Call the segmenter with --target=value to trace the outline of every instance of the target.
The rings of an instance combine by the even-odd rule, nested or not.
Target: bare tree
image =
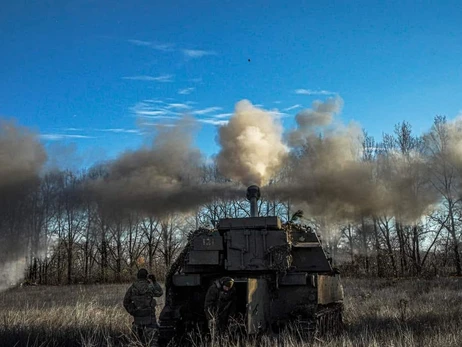
[[[432,178],[432,183],[441,195],[447,212],[447,218],[439,218],[439,222],[446,228],[452,240],[452,249],[457,276],[462,276],[462,268],[459,250],[459,237],[457,227],[458,221],[457,215],[460,209],[461,201],[459,192],[460,184],[460,176],[454,163],[451,151],[451,139],[446,118],[441,116],[436,116],[431,131],[425,138],[426,149],[432,158],[431,164]]]

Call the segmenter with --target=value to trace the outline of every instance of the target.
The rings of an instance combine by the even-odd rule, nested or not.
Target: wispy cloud
[[[54,140],[73,139],[87,139],[96,138],[92,136],[73,134],[65,134],[53,133],[50,133],[46,134],[40,134],[39,137],[45,140],[49,140],[54,141]]]
[[[165,107],[168,109],[189,109],[192,107],[188,104],[180,103],[170,103]]]
[[[181,52],[185,57],[190,58],[201,58],[205,56],[216,55],[216,51],[197,49],[186,49],[176,48],[174,44],[168,43],[162,43],[135,39],[126,40],[130,43],[137,46],[149,48],[163,52]]]
[[[169,52],[174,50],[174,46],[173,44],[163,43],[157,43],[149,41],[137,40],[128,40],[129,43],[139,46],[153,48],[153,49],[165,52]]]
[[[210,55],[215,55],[217,54],[213,51],[202,50],[188,49],[183,49],[182,51],[185,56],[189,58],[199,58]]]
[[[302,107],[300,104],[296,104],[296,105],[291,106],[287,108],[283,109],[283,111],[289,111]]]
[[[158,117],[162,116],[167,114],[169,112],[162,110],[134,110],[134,113],[139,116]]]
[[[338,93],[334,92],[325,90],[320,90],[302,89],[296,89],[295,92],[296,94],[307,95],[335,95]]]
[[[141,131],[137,129],[133,129],[115,128],[110,128],[108,129],[99,129],[99,131],[117,133],[135,134],[139,134],[140,132]]]
[[[139,117],[147,119],[156,120],[175,120],[180,119],[180,116],[170,115],[139,115]]]
[[[145,101],[139,102],[132,107],[131,110],[133,114],[139,117],[151,119],[176,119],[180,117],[180,113],[174,110],[185,109],[189,107],[187,104],[171,103],[166,103],[160,100],[143,100]]]
[[[203,115],[214,112],[222,110],[222,108],[220,107],[209,107],[207,108],[193,111],[192,113],[196,115]]]
[[[189,101],[184,103],[170,102],[155,100],[144,100],[131,108],[132,113],[140,119],[138,124],[142,126],[173,126],[172,122],[181,119],[182,115],[187,114],[194,116],[199,123],[219,126],[228,123],[228,118],[232,116],[232,113],[218,113],[216,112],[222,110],[222,107],[214,106],[200,109],[196,109],[193,107],[194,103]]]
[[[177,124],[171,123],[166,123],[148,122],[142,122],[141,121],[140,126],[151,127],[173,127]]]
[[[140,46],[145,46],[147,47],[151,45],[151,42],[147,41],[137,40],[129,40],[127,41],[135,45]]]
[[[195,89],[194,87],[188,87],[190,88],[186,88],[178,90],[178,94],[183,95],[187,95],[192,93]]]
[[[173,75],[168,75],[152,76],[144,75],[141,75],[137,76],[131,76],[123,77],[123,79],[130,80],[144,81],[165,82],[173,82]]]
[[[163,104],[166,103],[162,100],[156,99],[147,99],[145,100],[144,101],[144,102],[149,103],[159,104]]]
[[[274,101],[275,104],[281,104],[281,101],[277,100],[278,101]]]
[[[188,49],[177,47],[171,43],[162,43],[135,39],[131,39],[126,41],[130,43],[130,44],[142,47],[150,48],[158,51],[165,52],[177,52],[181,54],[186,58],[190,59],[194,59],[201,58],[207,56],[218,55],[215,51],[210,50],[196,49]],[[191,82],[201,82],[201,79],[195,79]]]
[[[225,125],[230,121],[226,120],[219,120],[212,118],[208,118],[206,119],[198,119],[198,122],[207,124],[221,126],[221,125]]]

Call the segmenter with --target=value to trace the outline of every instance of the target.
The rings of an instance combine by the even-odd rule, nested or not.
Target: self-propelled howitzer
[[[251,212],[249,218],[227,218],[219,220],[217,227],[213,229],[200,229],[190,234],[188,243],[169,271],[166,282],[166,302],[159,319],[160,339],[165,343],[193,329],[206,329],[206,318],[204,312],[204,302],[207,289],[216,279],[226,276],[234,277],[237,294],[237,310],[242,329],[246,334],[269,333],[278,333],[289,324],[295,325],[304,332],[312,333],[338,330],[342,326],[343,292],[339,273],[333,269],[317,235],[311,228],[292,223],[282,224],[278,217],[257,217],[257,202],[260,197],[260,189],[256,186],[250,186],[247,190],[247,197],[250,202]]]

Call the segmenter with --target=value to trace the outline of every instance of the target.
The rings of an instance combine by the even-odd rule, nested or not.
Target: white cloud
[[[137,113],[138,116],[143,118],[150,119],[179,119],[180,117],[176,115],[157,115],[153,114],[154,112],[145,112],[144,112]]]
[[[167,109],[187,109],[191,108],[190,105],[182,103],[171,103],[166,106]]]
[[[220,107],[210,107],[200,110],[196,110],[192,112],[193,114],[198,115],[203,115],[217,111],[222,110],[222,108]]]
[[[171,103],[158,100],[145,100],[139,102],[131,108],[133,114],[144,120],[139,124],[146,126],[155,126],[153,125],[168,126],[173,121],[181,119],[182,115],[186,113],[195,116],[197,121],[201,123],[213,125],[222,125],[228,122],[228,118],[232,116],[232,113],[225,113],[215,114],[223,108],[215,106],[199,109],[194,109],[193,106],[194,103],[189,101],[184,103],[169,102]]]
[[[54,133],[50,133],[48,134],[40,134],[39,137],[45,140],[49,140],[54,141],[54,140],[73,139],[87,139],[96,138],[92,136],[83,135],[71,134],[62,134]]]
[[[139,124],[141,125],[139,126],[154,127],[173,127],[177,124],[171,123],[166,123],[148,122],[143,122]]]
[[[307,95],[335,95],[338,93],[334,92],[325,90],[320,90],[302,89],[298,89],[294,91],[296,94]]]
[[[187,95],[193,92],[196,89],[193,87],[188,87],[190,88],[186,88],[178,90],[178,94],[185,95]]]
[[[212,125],[217,125],[219,126],[227,124],[230,121],[226,120],[208,119],[198,119],[198,123],[199,122]]]
[[[200,58],[209,55],[216,55],[216,53],[212,51],[201,50],[187,49],[183,49],[182,51],[185,56],[189,58]]]
[[[67,131],[80,131],[84,130],[80,128],[75,128],[71,127],[69,128],[65,128],[62,130]]]
[[[148,99],[144,100],[144,102],[149,103],[164,104],[165,102],[161,100],[157,99]]]
[[[165,52],[169,52],[174,50],[174,45],[172,44],[154,44],[154,43],[150,46],[153,48],[157,50]]]
[[[300,104],[296,104],[296,105],[291,106],[287,108],[283,109],[283,111],[289,111],[302,107]]]
[[[278,100],[279,101],[274,101],[275,104],[280,104],[282,102]]]
[[[128,40],[129,43],[139,46],[148,47],[157,50],[165,52],[173,51],[174,49],[174,45],[172,44],[168,44],[164,43],[164,44],[152,42],[151,41],[135,40]]]
[[[140,46],[150,46],[151,44],[152,43],[148,41],[136,40],[129,40],[127,41],[135,45]]]
[[[131,108],[131,112],[135,115],[140,117],[154,119],[174,119],[178,118],[179,114],[178,112],[174,111],[174,109],[185,108],[190,106],[184,104],[166,103],[160,100],[145,100],[136,104]]]
[[[132,129],[116,128],[111,128],[107,129],[101,129],[99,130],[105,132],[120,133],[135,134],[139,134],[140,132],[140,131],[136,129]]]
[[[205,56],[216,55],[216,52],[210,50],[192,49],[184,49],[176,48],[174,44],[168,43],[160,43],[151,41],[147,41],[135,39],[126,40],[130,43],[137,46],[149,48],[163,52],[180,52],[187,58],[201,58]],[[202,80],[200,79],[196,79],[191,81],[199,82]]]
[[[155,110],[149,111],[151,110],[134,110],[134,112],[136,115],[143,116],[161,116],[167,114],[167,112],[163,110]]]
[[[131,76],[123,77],[123,79],[130,80],[146,81],[165,82],[173,82],[173,75],[166,75],[154,76],[140,75],[138,76]]]

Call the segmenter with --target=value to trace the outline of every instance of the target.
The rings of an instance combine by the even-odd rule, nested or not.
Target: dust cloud
[[[282,138],[283,130],[282,126],[271,113],[265,111],[254,106],[247,100],[241,100],[236,104],[234,113],[228,124],[221,127],[218,131],[217,141],[221,147],[221,149],[217,156],[217,163],[219,171],[228,177],[245,185],[249,185],[253,184],[262,185],[267,184],[270,179],[274,176],[284,163],[284,159],[287,157],[288,149],[284,143]]]

